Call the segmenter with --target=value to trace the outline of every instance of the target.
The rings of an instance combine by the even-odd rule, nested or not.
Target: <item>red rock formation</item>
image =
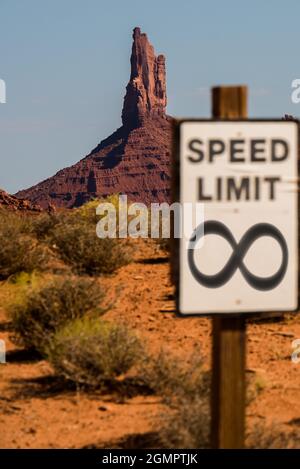
[[[30,201],[18,198],[14,196],[10,195],[6,192],[0,189],[0,208],[6,208],[17,211],[41,211],[41,207],[37,206],[30,202]]]
[[[146,33],[141,33],[140,28],[135,28],[133,34],[133,41],[131,59],[131,73],[130,80],[126,88],[126,92],[122,114],[122,121],[124,126],[136,127],[143,124],[145,118],[161,116],[165,116],[167,100],[166,95],[166,82],[165,59],[164,55],[155,56],[154,50],[153,46],[149,43]]]
[[[165,114],[167,100],[166,95],[165,62],[164,55],[155,56],[154,50],[147,37],[139,28],[135,28],[133,34],[133,42],[131,58],[131,73],[129,82],[126,89],[122,114],[122,126],[110,136],[104,140],[89,154],[75,165],[60,171],[54,176],[26,190],[21,191],[15,196],[26,198],[46,208],[50,203],[60,207],[71,207],[79,206],[92,198],[105,196],[115,193],[125,193],[129,199],[146,203],[165,201],[169,199],[171,130],[171,118]]]

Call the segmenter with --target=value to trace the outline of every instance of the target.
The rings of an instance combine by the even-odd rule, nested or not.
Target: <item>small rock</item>
[[[284,337],[291,338],[295,337],[295,334],[290,332],[273,332],[272,335],[275,335]]]
[[[266,370],[262,368],[248,368],[247,367],[246,372],[253,373],[259,373],[263,374],[266,373]]]
[[[102,405],[98,407],[98,410],[103,411],[108,411],[109,410],[107,406]]]
[[[24,433],[31,434],[33,435],[36,434],[36,430],[35,429],[31,427],[32,428],[26,429],[24,429]]]

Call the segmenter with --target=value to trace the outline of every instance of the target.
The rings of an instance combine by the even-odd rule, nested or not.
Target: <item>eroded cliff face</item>
[[[163,55],[155,56],[154,47],[149,43],[146,33],[141,33],[140,28],[135,28],[133,34],[133,41],[131,59],[131,73],[129,82],[126,88],[126,92],[122,114],[122,121],[124,126],[134,127],[143,124],[146,118],[152,117],[165,116],[167,102],[166,91],[166,79],[165,58]]]
[[[166,79],[165,58],[161,55],[156,56],[154,50],[147,37],[138,27],[133,30],[133,41],[131,57],[131,70],[129,82],[126,88],[122,114],[122,127],[100,143],[94,150],[83,159],[71,167],[61,170],[54,176],[30,188],[16,193],[18,197],[26,198],[47,208],[49,204],[70,208],[81,205],[90,199],[102,197],[115,193],[122,193],[127,195],[130,200],[147,203],[169,201],[170,191],[171,118],[166,115]]]

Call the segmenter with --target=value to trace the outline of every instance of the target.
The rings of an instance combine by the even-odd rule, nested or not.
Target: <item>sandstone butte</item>
[[[16,197],[26,199],[45,208],[51,206],[72,208],[77,207],[94,198],[104,197],[116,193],[126,194],[129,200],[147,203],[168,201],[170,193],[170,163],[172,118],[166,115],[167,98],[166,93],[166,76],[165,57],[161,55],[156,56],[153,48],[148,39],[146,34],[141,32],[140,28],[136,27],[133,31],[133,40],[131,58],[131,72],[124,99],[122,114],[122,126],[107,138],[102,141],[84,158],[72,166],[61,170],[53,176],[30,188],[17,192]]]

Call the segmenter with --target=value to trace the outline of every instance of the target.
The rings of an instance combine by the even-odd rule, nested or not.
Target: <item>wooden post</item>
[[[243,448],[245,432],[245,365],[246,321],[244,317],[229,317],[213,317],[212,340],[212,377],[211,400],[211,443],[213,448],[234,449]],[[247,86],[225,86],[223,87],[216,87],[212,89],[212,108],[213,118],[226,119],[236,119],[247,118]]]

